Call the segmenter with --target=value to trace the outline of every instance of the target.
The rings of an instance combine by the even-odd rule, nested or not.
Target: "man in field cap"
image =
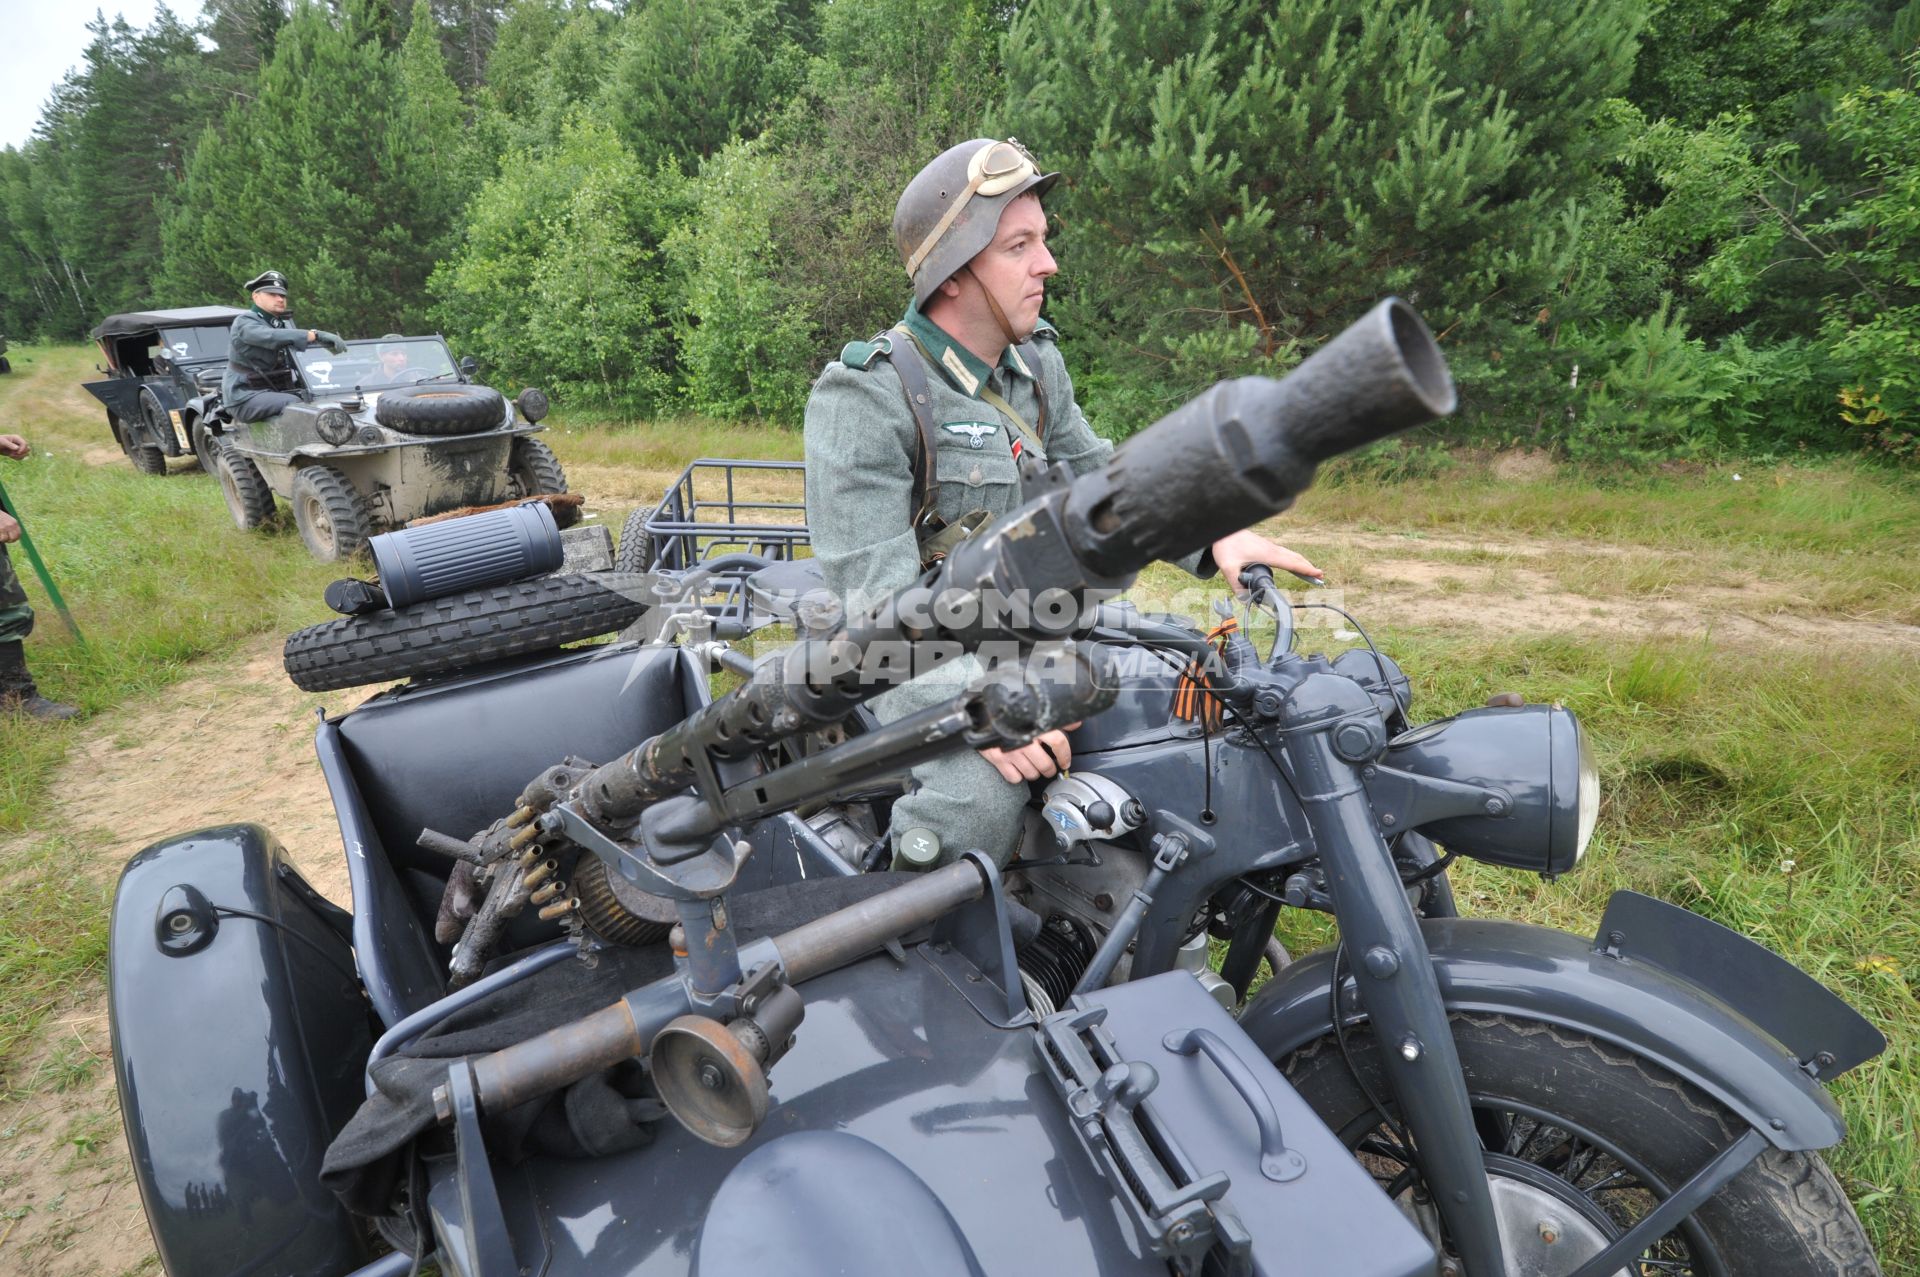
[[[322,346],[336,354],[345,353],[345,344],[337,334],[314,329],[302,330],[292,327],[287,279],[280,271],[268,269],[245,283],[252,305],[231,324],[229,365],[223,383],[223,401],[237,423],[260,421],[273,417],[298,398],[292,352]]]
[[[1058,270],[1047,245],[1047,219],[1041,201],[1061,175],[1043,171],[1018,139],[978,139],[954,145],[927,164],[908,185],[897,203],[892,232],[913,292],[902,321],[870,340],[849,343],[814,385],[805,416],[808,521],[815,554],[829,588],[848,600],[872,599],[911,583],[964,537],[1020,504],[1019,457],[1066,464],[1077,475],[1102,466],[1114,446],[1093,432],[1077,403],[1054,328],[1041,318],[1047,280]],[[978,847],[1004,865],[1018,847],[1031,783],[1070,765],[1065,734],[1053,731],[1020,749],[951,755],[913,769],[918,788],[895,803],[892,822],[895,867],[925,869]],[[1313,577],[1320,573],[1302,557],[1258,535],[1241,531],[1181,564],[1202,577],[1219,570],[1231,584],[1243,567],[1256,562]],[[920,678],[873,702],[882,720],[894,720],[953,696],[966,681],[958,670],[943,679]]]

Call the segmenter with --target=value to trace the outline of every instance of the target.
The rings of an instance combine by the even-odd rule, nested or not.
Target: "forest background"
[[[1061,270],[1048,300],[1096,427],[1123,438],[1220,376],[1283,371],[1389,291],[1409,298],[1436,329],[1459,379],[1469,435],[1607,462],[1858,450],[1900,465],[1920,462],[1920,0],[1475,0],[1389,5],[1352,0],[511,0],[210,0],[190,25],[163,9],[146,29],[99,17],[83,64],[54,88],[32,140],[0,151],[0,334],[73,341],[109,312],[241,301],[239,282],[267,266],[290,274],[299,318],[355,336],[439,329],[499,386],[538,383],[576,412],[638,417],[683,412],[797,424],[811,380],[841,345],[896,320],[908,293],[888,229],[896,194],[921,162],[966,136],[1016,134],[1063,180],[1048,201]]]

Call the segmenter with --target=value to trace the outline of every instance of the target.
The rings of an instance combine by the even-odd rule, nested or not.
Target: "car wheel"
[[[427,435],[455,435],[484,432],[506,424],[505,400],[497,390],[484,386],[437,384],[423,384],[382,391],[375,407],[375,419],[383,426],[407,433]]]
[[[195,455],[203,472],[210,474],[216,474],[217,456],[220,445],[220,437],[211,431],[205,419],[195,421],[189,431]]]
[[[138,472],[150,476],[160,476],[166,473],[166,454],[159,446],[144,441],[140,430],[121,424],[119,433],[124,451]],[[144,392],[140,395],[141,417],[150,437],[164,437],[157,432],[170,429],[165,412],[151,395]]]
[[[357,491],[341,471],[322,465],[309,465],[297,471],[292,487],[291,500],[295,523],[310,553],[323,562],[340,561],[360,553],[366,547],[370,521]]]
[[[562,494],[568,492],[566,477],[557,457],[543,441],[523,436],[513,439],[509,459],[509,475],[516,489],[516,497],[526,497],[548,494]]]
[[[478,663],[531,653],[622,629],[640,616],[647,605],[609,589],[589,575],[567,574],[533,578],[314,625],[290,635],[284,649],[285,669],[296,686],[307,691],[324,691],[464,669]]]
[[[631,512],[623,525],[615,556],[615,567],[618,572],[641,573],[652,570],[656,555],[651,535],[645,527],[653,512],[651,508],[644,507]]]
[[[273,493],[253,461],[237,452],[230,444],[216,440],[213,471],[220,484],[227,507],[236,527],[243,531],[255,530],[271,520],[275,511]]]

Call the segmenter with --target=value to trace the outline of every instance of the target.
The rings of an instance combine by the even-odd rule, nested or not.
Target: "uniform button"
[[[980,466],[975,465],[970,472],[968,478],[969,485],[977,486],[983,482],[983,473]]]

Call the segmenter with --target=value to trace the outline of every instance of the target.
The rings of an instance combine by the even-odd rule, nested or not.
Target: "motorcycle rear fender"
[[[326,1147],[363,1098],[361,1076],[371,1045],[370,1018],[347,940],[347,915],[318,896],[286,862],[278,842],[259,825],[240,823],[185,834],[148,847],[126,865],[115,896],[110,933],[109,986],[113,1058],[127,1141],[154,1242],[168,1273],[206,1275],[268,1271],[325,1275],[349,1273],[368,1259],[362,1231],[317,1177]]]
[[[1493,919],[1446,918],[1423,921],[1423,935],[1449,1012],[1501,1015],[1576,1031],[1642,1058],[1686,1080],[1744,1118],[1780,1150],[1810,1150],[1832,1146],[1845,1137],[1845,1121],[1815,1073],[1828,1079],[1884,1049],[1884,1038],[1839,998],[1762,946],[1695,914],[1629,891],[1615,894],[1595,942],[1549,928]],[[1332,1032],[1330,1005],[1331,949],[1296,961],[1259,993],[1241,1015],[1240,1026],[1275,1060]],[[1344,978],[1343,1008],[1357,1008],[1350,968]]]

